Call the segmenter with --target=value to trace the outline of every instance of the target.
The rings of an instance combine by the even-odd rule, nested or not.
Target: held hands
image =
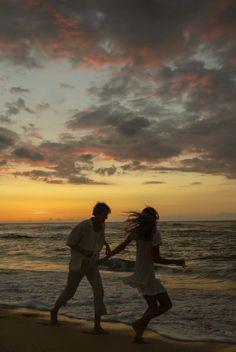
[[[111,253],[111,250],[109,245],[106,241],[104,244],[106,246],[105,251],[105,256],[97,261],[97,266],[100,265],[102,265],[109,257]]]
[[[111,251],[110,247],[108,243],[105,243],[106,249],[105,250],[105,254],[106,256],[110,255]]]

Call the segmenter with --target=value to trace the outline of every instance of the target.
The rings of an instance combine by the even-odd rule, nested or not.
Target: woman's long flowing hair
[[[136,234],[138,239],[139,238],[140,238],[144,240],[149,240],[152,238],[153,234],[156,230],[157,225],[157,221],[159,218],[159,216],[157,212],[154,208],[150,207],[147,207],[142,210],[142,212],[138,212],[132,211],[128,212],[128,217],[125,223],[125,229],[128,234]]]

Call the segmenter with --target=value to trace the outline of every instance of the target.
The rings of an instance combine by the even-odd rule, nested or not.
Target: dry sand
[[[133,329],[128,325],[117,323],[112,323],[104,322],[103,327],[110,333],[106,335],[93,335],[92,332],[93,323],[88,321],[69,318],[61,315],[59,316],[60,324],[56,326],[49,324],[49,312],[29,309],[25,308],[5,307],[0,307],[0,352],[71,352],[69,351],[88,352],[92,351],[99,352],[143,351],[152,352],[232,352],[236,352],[236,345],[213,342],[197,342],[181,341],[163,337],[150,331],[145,332],[144,338],[149,344],[138,345],[132,343],[133,335]]]

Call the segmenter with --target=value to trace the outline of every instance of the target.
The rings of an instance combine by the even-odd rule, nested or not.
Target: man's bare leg
[[[92,288],[94,297],[94,309],[95,313],[94,318],[94,327],[93,332],[96,334],[103,334],[108,333],[102,328],[101,323],[101,316],[107,314],[106,308],[103,301],[104,294],[102,281],[100,273],[97,266],[95,266],[90,268],[90,269],[86,274],[86,276]]]
[[[54,325],[58,324],[57,315],[57,313],[54,308],[52,310],[51,308],[50,315],[50,321],[52,325]]]
[[[54,307],[51,309],[50,314],[50,318],[51,324],[55,325],[58,324],[57,314],[58,314],[59,309],[63,306],[65,306],[66,302],[73,297],[76,291],[78,286],[84,275],[84,273],[82,272],[75,272],[69,271],[67,278],[67,281],[65,289],[63,291],[56,301]]]
[[[61,306],[57,301],[52,309],[51,308],[50,315],[50,320],[52,325],[57,325],[58,323],[57,315],[59,310]]]
[[[94,330],[93,330],[95,334],[107,334],[107,331],[102,328],[101,323],[101,316],[99,315],[95,315],[94,324]]]

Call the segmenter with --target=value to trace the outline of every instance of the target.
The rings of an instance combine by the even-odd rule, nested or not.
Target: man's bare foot
[[[142,337],[140,338],[135,337],[133,340],[133,343],[138,344],[147,344],[150,342],[144,341]]]
[[[109,333],[100,326],[98,327],[94,327],[93,333],[96,334],[107,334]]]
[[[56,325],[58,324],[57,315],[57,311],[54,309],[53,308],[50,312],[50,318],[51,324]]]
[[[143,343],[142,334],[143,336],[143,328],[142,328],[140,323],[137,319],[137,321],[133,322],[131,325],[134,330],[136,334],[136,335],[133,341],[135,343]]]

